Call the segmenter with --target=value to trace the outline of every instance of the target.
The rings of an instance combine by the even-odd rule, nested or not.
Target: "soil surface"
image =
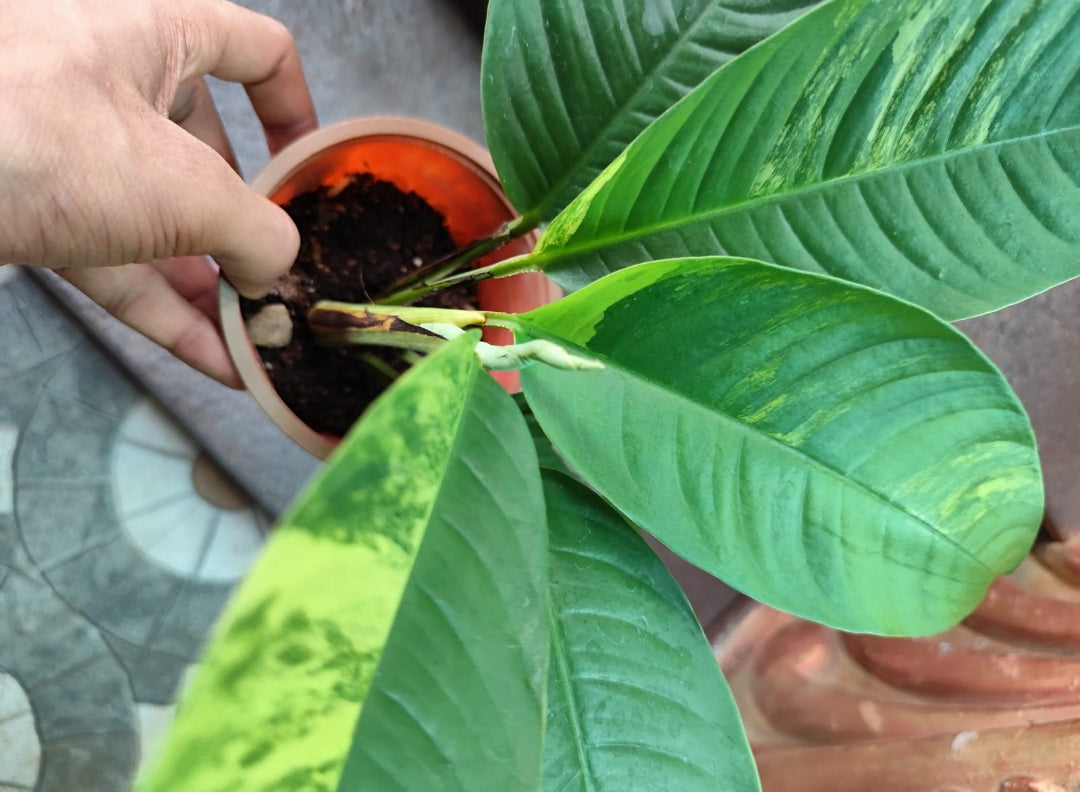
[[[297,196],[283,207],[300,230],[301,244],[295,265],[274,291],[258,301],[241,300],[241,309],[246,321],[268,304],[281,303],[287,307],[293,325],[291,341],[281,348],[258,347],[264,366],[280,396],[298,416],[316,431],[342,437],[363,411],[393,380],[383,368],[402,373],[408,366],[400,350],[369,346],[320,347],[306,321],[308,309],[321,299],[370,304],[408,272],[456,251],[442,215],[415,193],[404,193],[392,184],[365,173],[352,175],[343,186],[323,187]],[[475,308],[475,287],[448,290],[423,300],[420,304],[469,309]],[[371,356],[379,358],[373,366]]]

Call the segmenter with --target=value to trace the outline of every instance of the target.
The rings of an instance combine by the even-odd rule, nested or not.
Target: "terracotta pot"
[[[454,242],[459,248],[492,232],[516,215],[500,189],[490,157],[480,145],[444,127],[414,119],[378,117],[343,122],[317,130],[282,150],[252,182],[252,187],[282,205],[298,194],[340,181],[348,174],[366,171],[406,192],[414,191],[444,216]],[[296,416],[277,394],[263,368],[256,349],[248,339],[235,290],[222,279],[220,290],[221,321],[226,344],[247,389],[276,425],[303,448],[319,458],[327,458],[339,439],[318,433]],[[561,291],[543,275],[529,273],[505,279],[485,281],[479,285],[478,300],[482,309],[516,312],[525,311],[558,299]],[[515,240],[479,261],[483,265],[528,252],[536,241],[534,235]],[[510,333],[485,330],[485,339],[492,343],[508,343]],[[516,372],[499,374],[498,378],[509,391],[517,388]]]
[[[982,604],[964,623],[940,635],[912,638],[846,635],[746,600],[711,632],[716,655],[730,684],[758,762],[763,792],[874,790],[884,792],[1007,791],[1054,792],[1080,789],[1080,632],[1080,579],[1077,574],[1080,539],[1042,544],[1013,573],[994,582]]]

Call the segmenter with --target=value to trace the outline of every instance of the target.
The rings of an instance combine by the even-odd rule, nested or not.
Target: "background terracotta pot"
[[[489,155],[482,146],[447,128],[414,119],[381,117],[347,121],[320,129],[282,150],[252,182],[253,188],[282,205],[298,194],[323,186],[339,183],[350,174],[364,172],[393,184],[405,192],[415,192],[443,215],[454,242],[459,248],[494,231],[516,214],[501,190]],[[258,353],[247,337],[237,292],[222,279],[220,291],[221,322],[228,349],[248,390],[274,423],[303,448],[319,458],[326,458],[338,440],[313,430],[292,412],[277,394],[263,368]],[[543,275],[529,273],[505,279],[485,281],[479,285],[478,300],[482,309],[516,312],[525,311],[558,299],[560,290]],[[536,240],[534,235],[515,240],[479,261],[484,265],[529,251]],[[509,343],[508,331],[485,330],[485,340],[494,343]],[[500,373],[497,378],[511,391],[517,388],[516,372]]]

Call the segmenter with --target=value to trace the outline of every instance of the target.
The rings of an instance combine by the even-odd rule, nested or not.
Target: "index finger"
[[[256,114],[262,125],[271,154],[317,126],[315,109],[293,36],[281,22],[224,0],[207,0],[197,13],[198,17],[187,30],[187,55],[182,80],[206,74],[244,85]]]

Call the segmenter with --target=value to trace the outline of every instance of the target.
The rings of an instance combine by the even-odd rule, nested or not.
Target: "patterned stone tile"
[[[20,734],[18,751],[13,745],[10,755],[0,751],[0,758],[23,771],[36,752],[40,765],[35,786],[33,780],[0,777],[0,786],[15,780],[21,789],[91,792],[121,792],[129,787],[137,761],[137,717],[128,676],[95,627],[63,602],[49,586],[16,573],[9,573],[0,585],[0,667],[18,680],[32,708],[33,720]],[[38,749],[27,743],[32,735],[38,740]]]
[[[16,509],[22,540],[38,567],[48,569],[84,551],[87,547],[117,537],[119,530],[111,500],[111,489],[106,481],[67,481],[60,483],[33,480],[20,484]]]
[[[70,480],[103,479],[107,474],[107,460],[112,447],[113,436],[120,421],[71,399],[46,390],[32,416],[23,430],[16,458],[16,486],[32,480]]]
[[[112,472],[116,509],[120,523],[135,545],[153,562],[183,577],[225,582],[235,581],[246,571],[262,546],[266,523],[244,495],[211,486],[225,481],[195,444],[148,401],[141,401],[121,424],[112,456]]]
[[[0,421],[0,515],[11,515],[14,510],[14,457],[18,440],[18,427],[13,423]]]
[[[74,666],[29,688],[29,692],[37,714],[37,727],[43,741],[50,744],[63,739],[91,735],[131,732],[135,728],[136,716],[131,690],[126,673],[111,653],[100,655],[85,663]]]
[[[36,730],[34,716],[29,700],[17,679],[0,671],[0,791],[6,788],[31,789],[38,776],[41,760],[41,746]]]
[[[219,519],[216,511],[202,500],[182,482],[171,481],[172,485],[183,489],[155,499],[155,492],[144,493],[142,497],[151,500],[145,507],[125,507],[126,492],[117,493],[122,511],[119,516],[125,534],[152,562],[181,576],[194,575],[199,568]]]
[[[37,713],[37,728],[44,741],[51,744],[61,739],[88,735],[122,733],[133,730],[136,718],[131,690],[126,673],[111,653],[104,653],[84,663],[72,666],[57,674],[30,687],[28,691]]]
[[[17,570],[28,576],[34,576],[33,564],[26,551],[16,526],[14,516],[9,514],[0,514],[0,586],[4,585],[3,580],[7,571],[12,569]]]
[[[6,575],[0,587],[0,666],[17,677],[26,689],[31,690],[37,685],[70,669],[91,662],[109,651],[98,630],[60,598],[52,588],[18,573]]]
[[[45,388],[50,392],[67,398],[93,411],[121,420],[126,417],[141,394],[132,381],[98,345],[88,341],[78,346],[65,360],[48,382]]]
[[[137,645],[147,645],[183,584],[180,578],[146,561],[122,534],[117,539],[91,547],[80,555],[45,571],[45,578],[62,596],[97,626]]]
[[[60,311],[47,295],[27,277],[21,276],[8,281],[0,290],[0,338],[18,340],[0,345],[0,372],[24,372],[34,369],[45,362],[63,355],[86,340],[84,333],[64,312]]]
[[[48,381],[63,364],[67,356],[63,355],[43,363],[32,370],[6,372],[0,379],[0,422],[22,428],[27,422],[40,401],[42,393]]]
[[[140,759],[140,768],[152,763],[163,746],[170,726],[176,711],[176,705],[140,704],[137,708],[138,715],[141,752]]]
[[[179,689],[185,672],[188,667],[188,661],[174,655],[137,646],[107,633],[102,636],[112,650],[117,659],[127,672],[135,701],[155,705],[167,705],[175,701]]]
[[[191,437],[168,416],[161,407],[149,399],[143,398],[134,405],[125,417],[117,438],[118,445],[131,444],[150,450],[156,450],[166,455],[170,454],[185,459],[193,459],[197,456],[198,450]]]
[[[170,720],[179,685],[227,598],[233,579],[242,573],[261,543],[261,523],[248,532],[221,530],[220,525],[236,516],[201,501],[192,484],[192,464],[200,452],[191,439],[140,393],[124,373],[22,273],[0,284],[0,335],[10,342],[0,347],[0,591],[0,792],[123,792],[131,787],[143,740],[158,740]],[[140,549],[126,523],[139,525],[153,552]],[[222,582],[199,582],[204,573],[230,578]],[[253,525],[259,522],[250,509],[242,512]],[[121,445],[125,464],[115,465]]]
[[[139,753],[137,725],[128,730],[111,734],[88,735],[43,745],[43,764],[35,792],[125,792],[132,784],[138,763]]]
[[[195,660],[218,615],[224,607],[232,588],[230,584],[218,584],[196,581],[186,581],[160,624],[152,645],[153,650],[160,651]]]
[[[215,531],[196,574],[199,579],[216,582],[231,583],[238,580],[246,573],[263,546],[269,528],[268,521],[255,507],[221,513],[215,527]]]
[[[0,722],[7,722],[14,718],[31,711],[28,699],[17,679],[6,672],[0,672]]]

